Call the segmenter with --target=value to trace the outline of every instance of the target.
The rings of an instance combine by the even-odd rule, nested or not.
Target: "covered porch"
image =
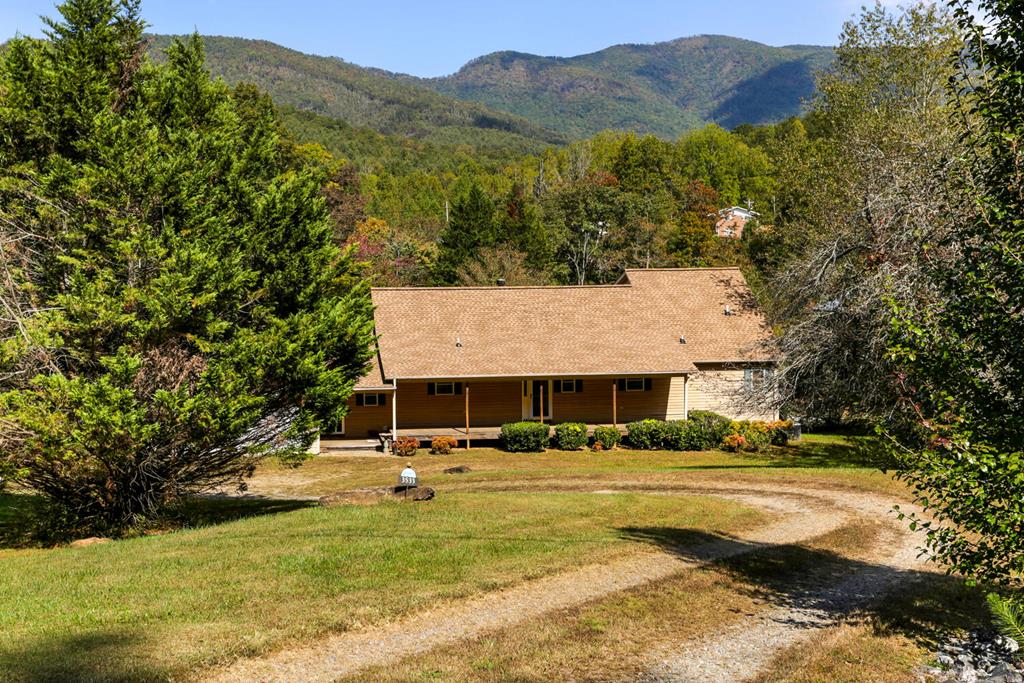
[[[385,446],[397,437],[413,437],[425,442],[437,436],[449,436],[466,446],[474,440],[493,440],[499,437],[501,424],[525,420],[556,424],[572,421],[587,424],[589,430],[604,425],[622,428],[628,422],[645,418],[668,419],[685,419],[689,411],[688,374],[640,375],[624,376],[481,378],[461,378],[430,380],[396,380],[389,393],[358,392],[351,402],[349,414],[333,438],[378,439]]]

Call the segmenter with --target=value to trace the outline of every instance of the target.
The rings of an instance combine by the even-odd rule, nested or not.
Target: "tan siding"
[[[775,419],[775,412],[767,407],[759,408],[745,404],[743,393],[744,389],[744,369],[718,364],[700,365],[701,371],[691,377],[689,385],[689,409],[713,411],[735,419],[749,419],[770,420]]]
[[[552,421],[556,423],[574,421],[590,423],[612,423],[612,385],[616,380],[612,378],[583,378],[583,389],[582,393],[554,393],[553,417]],[[672,377],[654,377],[651,391],[617,391],[617,421],[621,424],[635,420],[647,418],[665,419],[668,412],[670,390]]]
[[[684,390],[685,377],[672,377],[670,380],[667,402],[667,412],[666,419],[671,420],[682,420],[685,416],[685,401]]]
[[[373,435],[383,431],[390,431],[391,417],[391,404],[392,396],[389,392],[385,397],[385,406],[355,406],[355,396],[349,398],[349,411],[345,419],[345,437],[360,437]]]
[[[565,422],[610,423],[612,411],[612,384],[614,380],[607,378],[583,378],[582,393],[553,393],[552,422],[557,423]]]
[[[426,382],[398,382],[397,418],[399,428],[426,427],[463,427],[465,423],[465,394],[452,396],[428,396]],[[470,410],[470,426],[493,426],[520,420],[522,415],[521,384],[518,380],[508,381],[469,382]],[[463,383],[463,392],[468,383]]]
[[[623,423],[648,418],[667,419],[671,378],[667,377],[655,377],[652,382],[652,390],[635,392],[623,391],[618,391],[618,422]]]

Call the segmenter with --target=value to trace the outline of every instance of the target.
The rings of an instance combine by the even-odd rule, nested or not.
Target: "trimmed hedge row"
[[[758,451],[770,445],[785,445],[788,441],[788,432],[793,423],[786,421],[767,422],[759,421],[733,421],[726,417],[710,411],[690,411],[690,420],[669,421],[647,419],[629,423],[627,429],[629,446],[641,450],[705,451],[720,448],[731,451]]]
[[[742,420],[735,421],[711,411],[691,411],[689,420],[670,421],[646,419],[627,424],[627,441],[630,447],[640,450],[705,451],[721,448],[730,451],[758,451],[770,445],[786,445],[792,423],[788,421],[767,422]],[[545,449],[551,439],[551,426],[535,422],[516,422],[501,425],[501,438],[505,450],[512,452],[539,452]],[[562,423],[554,426],[554,446],[561,450],[578,451],[588,444],[587,426],[582,423]],[[623,440],[618,428],[606,426],[595,427],[593,449],[600,450],[613,448]]]

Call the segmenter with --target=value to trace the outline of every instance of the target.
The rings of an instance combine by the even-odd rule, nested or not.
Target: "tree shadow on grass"
[[[882,469],[891,469],[892,463],[879,453],[870,439],[852,439],[845,441],[806,441],[795,442],[785,446],[773,446],[759,453],[739,453],[731,455],[734,462],[716,465],[704,465],[700,464],[676,466],[666,469],[683,470],[792,468],[803,469],[856,469],[861,468]]]
[[[867,619],[877,633],[904,635],[925,649],[934,649],[954,632],[972,628],[987,622],[982,591],[965,586],[961,579],[928,572],[903,569],[851,559],[831,551],[790,544],[766,545],[690,529],[667,527],[627,527],[618,529],[623,538],[659,547],[686,560],[708,562],[734,579],[754,599],[788,611],[777,620],[797,628],[820,628],[847,618]]]
[[[292,511],[317,505],[315,500],[273,498],[253,495],[237,496],[227,495],[194,496],[183,501],[169,510],[164,519],[164,524],[172,528],[192,528],[219,524],[245,518]]]
[[[245,518],[291,511],[315,505],[316,501],[306,500],[269,498],[258,496],[242,496],[215,495],[192,497],[184,500],[170,509],[160,518],[155,521],[147,531],[170,531],[216,525]],[[24,493],[0,493],[0,549],[52,546],[54,536],[46,524],[44,516],[45,503],[41,496]]]
[[[158,669],[132,654],[138,650],[142,640],[137,634],[126,629],[113,629],[82,634],[52,636],[39,639],[24,648],[0,647],[0,679],[14,683],[73,682],[77,683],[163,681],[169,680],[169,672]]]

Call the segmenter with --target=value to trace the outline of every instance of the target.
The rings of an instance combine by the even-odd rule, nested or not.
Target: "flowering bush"
[[[572,451],[581,449],[587,444],[587,428],[585,424],[581,423],[562,423],[554,427],[555,439],[558,448],[562,450]]]
[[[724,450],[731,452],[738,452],[745,449],[747,442],[744,436],[735,433],[725,436],[721,445]]]
[[[432,439],[430,451],[431,454],[449,455],[456,446],[458,442],[455,438],[448,436],[437,436]]]
[[[420,443],[417,438],[405,436],[407,437],[400,437],[394,441],[392,449],[394,454],[403,457],[413,456],[417,453]]]

